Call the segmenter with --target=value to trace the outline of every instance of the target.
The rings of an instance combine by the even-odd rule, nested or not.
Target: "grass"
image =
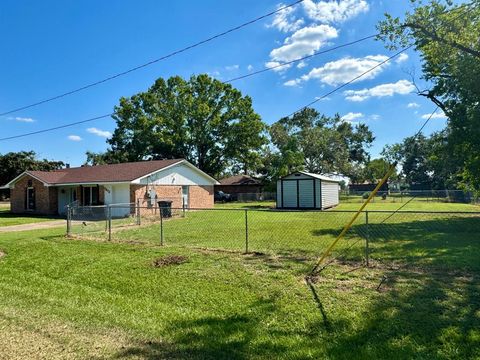
[[[7,255],[0,259],[0,341],[2,352],[10,358],[44,357],[49,358],[111,358],[122,359],[187,358],[191,359],[302,358],[393,358],[465,359],[480,356],[480,296],[478,258],[479,247],[473,242],[456,244],[450,267],[460,269],[467,265],[468,271],[439,271],[434,265],[443,266],[443,258],[437,258],[428,271],[424,269],[388,271],[380,266],[356,269],[350,263],[339,263],[327,268],[321,277],[312,280],[311,288],[304,282],[304,275],[312,265],[309,258],[210,251],[171,245],[162,247],[149,243],[131,243],[105,242],[65,239],[60,229],[31,232],[0,234],[0,248]],[[171,255],[184,257],[187,261],[176,265],[153,267],[153,261]],[[375,290],[384,274],[389,276],[379,291]],[[476,256],[463,257],[475,249]]]
[[[47,221],[54,220],[53,218],[45,216],[33,215],[28,215],[12,214],[10,211],[10,205],[7,203],[0,203],[0,227],[7,226],[20,225]],[[55,219],[58,220],[58,218]]]
[[[317,257],[334,238],[351,214],[334,212],[275,212],[261,210],[248,212],[250,250],[258,252],[243,254],[245,243],[245,210],[216,210],[187,212],[185,219],[180,216],[164,221],[164,247],[160,246],[159,216],[142,218],[143,226],[124,226],[133,220],[116,220],[112,242],[105,241],[104,221],[90,234],[95,239],[65,239],[62,229],[0,234],[0,251],[7,254],[0,258],[0,345],[9,358],[107,358],[124,359],[141,358],[236,359],[379,358],[460,359],[480,357],[480,252],[479,233],[480,218],[477,214],[455,215],[431,214],[398,214],[386,221],[384,213],[370,213],[368,231],[363,217],[356,223],[348,237],[339,244],[336,256],[357,240],[362,240],[344,256],[307,283],[305,277]],[[370,238],[371,268],[361,267],[367,230]]]
[[[401,210],[426,211],[480,211],[480,205],[457,203],[453,203],[437,201],[432,201],[425,199],[414,199],[404,206]],[[275,201],[257,201],[255,202],[244,202],[216,203],[215,208],[243,208],[262,209],[275,208]],[[401,201],[398,199],[381,200],[380,198],[375,198],[374,202],[370,203],[367,207],[368,210],[395,210],[411,199],[406,197]],[[338,210],[358,210],[364,201],[359,195],[355,201],[351,200],[347,202],[340,199],[340,204],[333,209]]]

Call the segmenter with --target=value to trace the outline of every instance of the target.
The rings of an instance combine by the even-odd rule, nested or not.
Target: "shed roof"
[[[291,174],[287,175],[288,176],[298,173],[311,177],[325,181],[334,182],[339,183],[340,181],[327,176],[303,171],[298,171]]]
[[[8,185],[15,183],[17,179],[26,174],[30,175],[46,184],[53,185],[83,183],[114,182],[130,182],[134,180],[176,164],[184,162],[189,164],[185,159],[170,159],[168,160],[160,160],[146,161],[104,165],[88,166],[62,169],[50,171],[27,171],[11,181]]]

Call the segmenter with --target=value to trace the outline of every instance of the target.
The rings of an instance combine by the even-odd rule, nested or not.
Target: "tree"
[[[99,157],[91,155],[89,161],[136,161],[149,159],[184,158],[212,176],[216,176],[230,167],[235,167],[245,173],[253,171],[260,161],[258,153],[266,142],[265,127],[259,115],[254,112],[251,97],[241,95],[240,91],[206,75],[198,75],[185,80],[177,76],[167,79],[159,78],[149,90],[127,98],[121,98],[113,117],[118,124],[112,136],[108,141],[110,148],[106,154]]]
[[[449,148],[447,140],[448,135],[446,130],[432,134],[429,138],[421,134],[416,138],[412,136],[404,139],[402,143],[386,146],[381,154],[391,162],[398,161],[402,168],[401,174],[407,183],[412,184],[420,184],[435,189],[456,188],[458,179],[456,174],[459,172],[458,161],[453,155]]]
[[[62,168],[65,164],[60,161],[52,161],[45,159],[40,160],[36,158],[36,153],[33,151],[22,151],[20,152],[10,152],[0,156],[0,184],[4,185],[19,175],[26,170],[49,171]]]
[[[366,125],[353,125],[342,120],[338,114],[333,117],[329,117],[322,115],[314,109],[306,108],[290,117],[282,118],[270,127],[270,136],[273,144],[278,153],[269,156],[273,158],[278,157],[277,165],[280,170],[279,176],[290,172],[302,169],[316,173],[339,173],[354,178],[358,177],[359,165],[367,163],[369,156],[366,149],[370,146],[374,139],[373,135]]]
[[[383,178],[388,171],[391,165],[388,161],[383,158],[377,158],[369,161],[365,167],[364,171],[363,180],[365,180],[373,183]],[[397,176],[396,172],[388,178],[393,181]]]
[[[480,77],[480,43],[477,38],[480,31],[480,0],[473,0],[467,4],[457,5],[450,1],[432,0],[428,1],[412,0],[417,5],[413,12],[406,12],[404,21],[389,15],[378,25],[381,32],[379,38],[385,42],[388,48],[394,49],[412,44],[422,57],[423,78],[432,86],[426,89],[418,89],[418,94],[427,98],[442,109],[449,119],[445,135],[451,152],[460,165],[456,177],[460,184],[480,192],[480,121],[480,109],[478,101],[480,97],[480,87],[478,81]]]

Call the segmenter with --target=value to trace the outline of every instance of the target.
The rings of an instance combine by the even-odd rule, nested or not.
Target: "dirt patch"
[[[165,256],[155,259],[152,264],[152,266],[157,268],[174,265],[179,265],[188,261],[188,259],[186,256],[178,255],[167,255],[169,256]]]
[[[1,250],[0,251],[0,259],[5,256],[7,255]]]

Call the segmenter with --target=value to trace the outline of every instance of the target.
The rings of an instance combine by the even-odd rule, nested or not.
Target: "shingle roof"
[[[129,182],[146,175],[169,166],[183,161],[183,159],[173,159],[169,160],[160,160],[136,162],[106,165],[88,166],[74,168],[70,168],[51,171],[28,171],[26,172],[46,183],[53,185],[58,184],[81,183],[112,182]]]
[[[223,179],[219,181],[221,185],[259,185],[260,183],[261,182],[256,179],[255,179],[248,175],[237,175],[229,177]]]

